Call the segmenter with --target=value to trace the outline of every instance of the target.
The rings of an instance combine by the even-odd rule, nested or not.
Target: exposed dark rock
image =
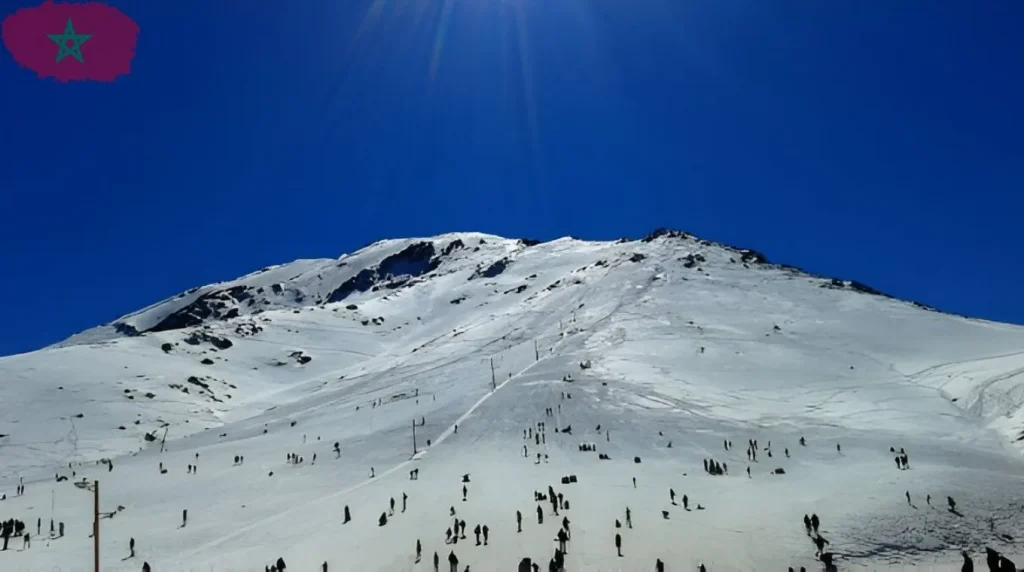
[[[348,310],[356,310],[359,308],[354,304],[350,304],[345,307]]]
[[[232,308],[221,317],[221,319],[226,320],[235,318],[239,317],[240,313],[238,308]]]
[[[635,263],[643,261],[646,258],[645,255],[639,253],[635,253],[631,256],[630,261]]]
[[[454,250],[464,248],[464,244],[460,239],[456,239],[448,244],[442,251],[442,255],[446,256],[452,253]]]
[[[752,262],[755,263],[768,263],[767,257],[761,253],[757,251],[749,249],[740,249],[741,257],[741,261],[748,263]]]
[[[204,358],[200,363],[204,365],[212,365],[215,363],[209,358]]]
[[[189,336],[182,340],[191,345],[198,345],[204,342],[209,343],[221,350],[225,350],[231,348],[234,344],[226,338],[216,336],[203,331],[193,331]]]
[[[297,358],[298,363],[302,365],[308,363],[313,360],[312,359],[311,357],[306,355],[302,355]]]
[[[283,288],[280,284],[276,283],[271,285],[271,289],[274,294],[279,294],[283,293]]]
[[[411,278],[420,276],[436,269],[440,264],[440,259],[434,257],[435,253],[434,245],[429,242],[421,242],[410,245],[401,251],[382,260],[377,267],[364,269],[341,285],[330,294],[326,301],[330,303],[342,301],[354,292],[365,292],[369,290],[379,288],[376,282],[386,280],[390,281],[387,287],[394,288],[402,285]],[[393,280],[400,276],[405,277],[405,280]]]
[[[147,392],[145,395],[147,398],[152,399],[155,397],[155,394],[151,392]]]
[[[546,290],[552,290],[559,286],[561,280],[556,280],[555,282],[546,287]]]
[[[528,285],[521,285],[515,288],[511,289],[510,289],[504,292],[505,294],[516,293],[521,293],[525,291],[528,287]]]
[[[463,296],[458,298],[457,298],[450,301],[450,304],[454,304],[455,305],[459,304],[467,298]]]
[[[521,238],[517,241],[522,245],[527,247],[531,247],[542,243],[542,241],[534,239],[525,238]]]
[[[658,238],[666,236],[676,238],[686,238],[689,236],[687,232],[664,228],[658,228],[640,240],[643,242],[649,243]]]
[[[113,324],[114,330],[119,334],[132,337],[141,335],[140,333],[134,326],[120,322],[116,322]]]
[[[506,257],[492,264],[482,271],[479,269],[467,279],[471,280],[479,278],[493,278],[503,273],[507,268],[511,261]]]
[[[364,327],[365,326],[369,325],[370,321],[371,320],[365,319],[361,321],[361,323]]]
[[[170,343],[164,343],[162,344],[161,345],[161,350],[165,352],[165,353],[169,353],[173,348],[173,345]]]

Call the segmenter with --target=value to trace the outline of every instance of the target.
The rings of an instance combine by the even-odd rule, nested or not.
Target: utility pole
[[[412,421],[412,429],[413,445],[414,455],[417,454],[416,433],[415,431],[416,423],[414,418]]]
[[[539,352],[537,340],[535,339],[534,343],[535,347],[535,361],[539,361]]]
[[[492,391],[496,391],[496,381],[494,368],[493,361],[493,357],[491,357],[490,360],[490,364],[492,379]]]
[[[94,496],[94,572],[100,572],[100,532],[99,509],[99,483],[98,480],[94,482],[93,488]]]

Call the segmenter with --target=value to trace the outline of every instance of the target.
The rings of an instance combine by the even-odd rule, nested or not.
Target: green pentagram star
[[[48,35],[49,39],[57,43],[60,48],[55,62],[59,62],[65,57],[70,55],[82,63],[85,63],[81,53],[81,47],[87,40],[91,38],[91,34],[76,34],[73,27],[71,19],[68,19],[67,23],[63,34],[52,34]]]

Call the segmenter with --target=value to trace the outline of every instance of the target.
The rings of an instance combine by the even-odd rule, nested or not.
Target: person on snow
[[[631,529],[632,528],[631,517],[631,511],[629,507],[626,507],[626,521],[627,527]]]
[[[458,564],[458,559],[452,550],[448,558],[450,566],[450,572],[458,572],[457,568]]]
[[[684,509],[685,510],[689,510],[688,507],[688,497],[685,493],[682,498]]]
[[[130,554],[129,558],[131,558],[135,557],[135,540],[132,536],[130,539],[129,545],[130,549]]]
[[[955,513],[956,511],[956,504],[954,500],[953,500],[951,496],[947,496],[947,502],[949,507],[949,511]]]
[[[538,505],[537,508],[537,512],[538,524],[543,524],[543,511],[540,505]]]
[[[468,490],[466,486],[464,485],[462,489],[463,497],[463,501],[466,502],[467,498],[466,499]]]
[[[183,519],[181,527],[185,527],[187,523],[187,509],[183,509],[182,515]]]
[[[417,538],[416,545],[416,562],[419,562],[421,559],[421,554],[422,550],[421,541]]]
[[[618,557],[623,557],[621,548],[622,546],[622,542],[621,535],[617,533],[615,536],[615,545],[617,552]]]
[[[142,568],[142,572],[151,572],[151,569],[149,564],[147,563],[149,562],[144,562]]]
[[[480,536],[482,531],[481,532],[481,527],[478,523],[474,529],[474,531],[476,542],[476,546],[480,546],[481,544]]]
[[[960,551],[963,558],[963,563],[961,568],[961,572],[973,572],[974,568],[973,562],[972,560],[966,551]]]
[[[656,572],[664,572],[665,568],[664,569],[664,564],[660,559],[656,559],[656,566],[655,568]]]
[[[402,510],[403,514],[406,510],[407,500],[407,495],[403,490],[402,497]]]
[[[812,528],[815,534],[817,534],[820,526],[820,521],[816,513],[812,513],[811,519],[810,520]]]
[[[387,514],[384,512],[382,512],[379,518],[379,527],[384,527],[387,523]]]
[[[344,517],[343,524],[346,524],[351,521],[351,519],[350,510],[348,505],[346,505],[344,509]]]
[[[517,533],[521,533],[522,531],[522,514],[518,509],[516,512],[517,529]]]
[[[826,544],[830,544],[828,540],[824,538],[820,536],[815,536],[813,540],[815,545],[817,549],[816,556],[822,556],[824,547]]]
[[[566,544],[568,541],[568,536],[565,529],[560,529],[557,535],[557,539],[559,543],[559,549],[562,553],[566,553]]]
[[[284,562],[283,558],[279,557],[276,562],[276,565],[279,572],[284,572],[286,569],[285,560]]]
[[[566,531],[567,537],[571,538],[570,523],[570,522],[567,517],[563,517],[562,524],[563,529]]]
[[[807,533],[809,536],[811,532],[811,521],[807,514],[805,514],[803,518],[803,522]]]
[[[482,528],[484,543],[485,546],[488,545],[489,539],[489,527],[485,524]]]
[[[672,505],[676,505],[675,497],[675,493],[674,489],[670,488],[670,500]]]
[[[394,497],[390,497],[389,512],[389,516],[393,516],[394,512],[395,505],[395,501]]]
[[[911,500],[911,498],[909,494],[909,491],[906,491],[905,494],[907,501],[908,505],[913,506]]]
[[[439,557],[437,552],[435,550],[433,557],[433,566],[434,572],[438,572],[439,568]]]

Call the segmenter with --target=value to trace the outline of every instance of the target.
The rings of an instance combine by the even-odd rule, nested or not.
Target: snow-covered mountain
[[[985,545],[1019,555],[1012,535],[1024,525],[1021,446],[1024,437],[1024,328],[945,314],[891,298],[857,282],[821,277],[770,262],[756,251],[726,247],[681,232],[660,230],[640,240],[589,242],[566,238],[544,243],[473,233],[381,241],[338,259],[301,260],[260,270],[233,281],[196,288],[39,351],[0,359],[0,493],[0,516],[48,522],[52,511],[73,533],[19,552],[0,553],[0,570],[90,562],[90,496],[53,475],[101,480],[104,511],[125,507],[102,525],[103,563],[123,567],[129,536],[138,541],[135,569],[146,559],[155,570],[259,569],[282,555],[292,570],[315,570],[326,560],[333,570],[429,570],[434,550],[445,560],[452,551],[475,572],[512,569],[527,555],[546,567],[561,520],[548,510],[539,526],[533,493],[552,485],[569,500],[572,534],[565,570],[651,570],[659,557],[669,570],[760,570],[819,565],[801,522],[804,514],[817,513],[839,566],[878,569],[923,563],[946,566],[965,548],[978,557]],[[451,505],[469,525],[490,524],[489,545],[444,543]],[[378,516],[406,491],[410,506],[379,528]],[[731,465],[728,476],[704,473],[704,458]],[[910,469],[898,469],[889,448],[908,453]],[[690,499],[690,512],[670,502],[669,488]],[[748,462],[749,439],[758,439],[758,461]],[[415,540],[423,541],[424,561],[415,564]],[[614,535],[623,538],[623,558],[616,557]],[[515,511],[523,514],[523,533],[516,533]],[[304,457],[301,465],[286,462],[287,452]],[[464,503],[462,474],[472,474]],[[946,510],[947,495],[957,500],[956,513]],[[181,529],[181,509],[189,509],[188,525]],[[26,495],[12,496],[21,477]],[[346,504],[354,521],[341,524]],[[95,462],[111,458],[113,471]]]

